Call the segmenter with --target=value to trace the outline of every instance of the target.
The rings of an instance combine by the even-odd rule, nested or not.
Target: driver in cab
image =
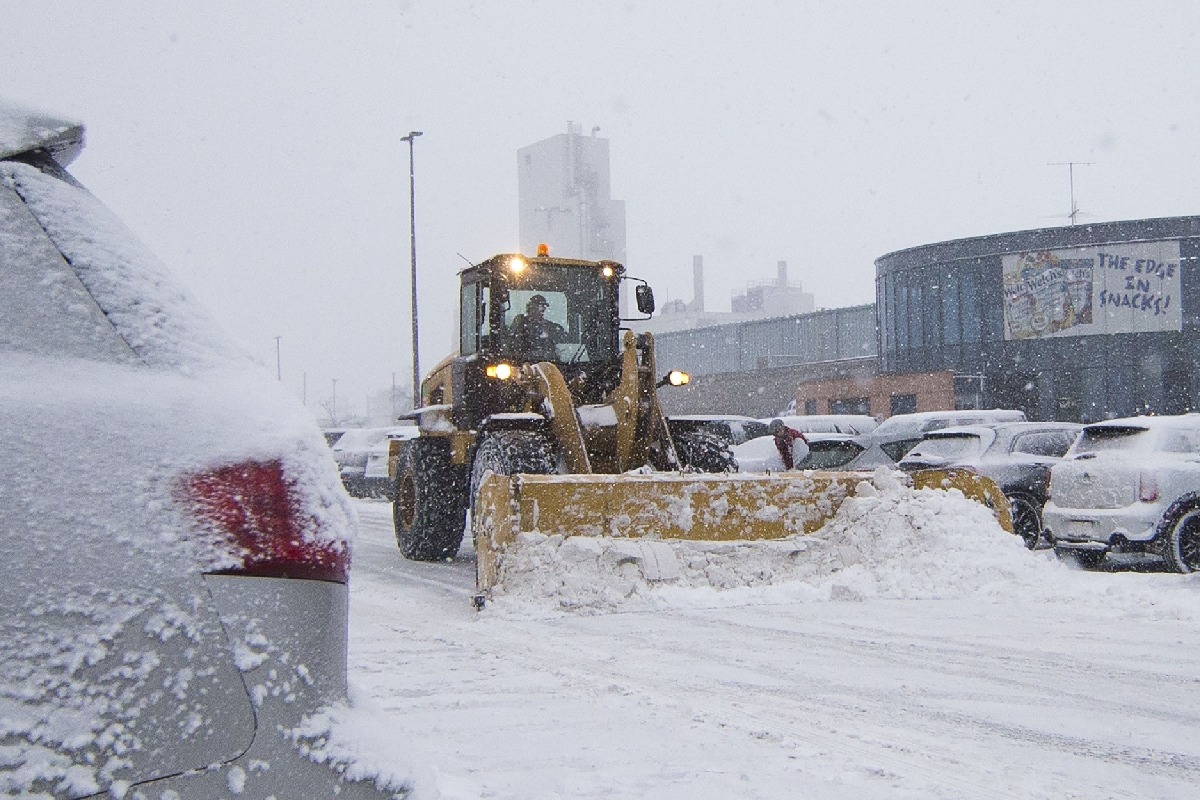
[[[517,351],[527,358],[538,361],[557,359],[556,344],[565,339],[565,329],[560,325],[545,318],[545,314],[549,304],[542,294],[534,294],[527,303],[525,313],[516,315],[509,329],[510,339]]]

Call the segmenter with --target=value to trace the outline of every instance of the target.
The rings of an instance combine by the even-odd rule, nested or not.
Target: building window
[[[890,399],[890,415],[914,413],[917,411],[917,398],[915,394],[902,394],[900,395],[892,395]]]
[[[818,405],[816,399],[809,399],[804,401],[804,415],[814,415],[818,414]]]
[[[961,291],[960,295],[961,301],[960,306],[962,330],[962,341],[966,343],[976,343],[981,341],[982,335],[982,299],[979,294],[979,285],[978,276],[973,267],[962,275]]]
[[[961,343],[961,329],[958,279],[948,273],[943,279],[941,299],[942,303],[942,317],[943,337],[946,344],[952,345]]]
[[[869,398],[865,397],[857,398],[838,398],[829,400],[829,413],[836,414],[869,415]]]

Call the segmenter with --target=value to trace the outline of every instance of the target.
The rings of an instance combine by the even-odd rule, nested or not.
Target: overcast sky
[[[708,308],[728,311],[731,292],[774,279],[777,260],[824,308],[874,302],[874,258],[891,251],[953,238],[1065,224],[1070,209],[1068,168],[1050,163],[1075,161],[1074,184],[1081,222],[1199,214],[1200,150],[1196,143],[1200,5],[1189,2],[694,2],[574,2],[410,0],[220,2],[0,0],[6,33],[0,94],[85,121],[89,145],[71,170],[145,240],[246,347],[274,372],[279,338],[284,383],[315,406],[337,387],[339,404],[362,405],[367,392],[411,384],[407,131],[424,131],[416,143],[416,212],[423,372],[450,352],[456,273],[466,262],[517,249],[516,150],[579,125],[610,140],[613,196],[627,203],[628,271],[653,283],[659,297],[692,298],[692,255],[704,255]]]

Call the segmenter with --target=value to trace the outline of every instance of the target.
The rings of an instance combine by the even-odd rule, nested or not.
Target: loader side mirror
[[[637,307],[640,313],[648,315],[654,314],[655,304],[652,288],[647,284],[640,284],[635,289],[635,294]]]

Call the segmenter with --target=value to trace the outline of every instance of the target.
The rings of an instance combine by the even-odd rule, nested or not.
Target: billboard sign
[[[1121,333],[1179,331],[1182,327],[1179,242],[1171,241],[1104,245],[1003,255],[1005,340],[1016,340]]]

